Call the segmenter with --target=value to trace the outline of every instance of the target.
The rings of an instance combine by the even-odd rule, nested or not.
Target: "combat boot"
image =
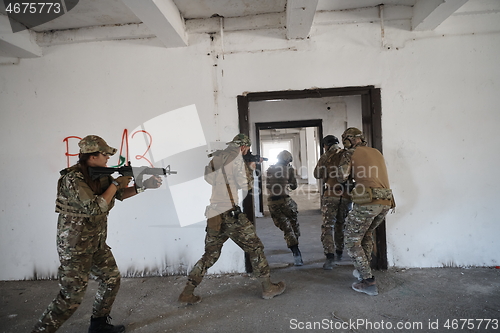
[[[125,326],[121,325],[117,325],[115,326],[111,324],[110,325],[111,318],[110,316],[106,316],[104,317],[99,317],[97,318],[91,317],[91,323],[89,328],[88,333],[116,333],[125,332]]]
[[[343,251],[341,250],[337,250],[335,251],[337,256],[336,256],[337,258],[336,259],[337,261],[341,261],[342,259]]]
[[[263,292],[262,293],[262,298],[266,299],[270,299],[283,293],[286,287],[284,282],[273,283],[270,281],[270,277],[265,277],[261,279]]]
[[[196,304],[200,302],[201,302],[201,297],[193,294],[194,290],[196,287],[193,283],[192,281],[188,281],[184,289],[180,295],[178,299],[179,302],[190,304]]]
[[[293,245],[295,246],[290,247],[291,252],[292,251],[294,259],[294,265],[297,266],[301,266],[303,265],[303,261],[301,255],[301,253],[298,247],[298,245]]]
[[[374,276],[371,277],[373,278],[365,279],[361,280],[363,281],[353,283],[352,285],[352,289],[358,292],[362,292],[372,296],[378,295],[378,290]]]
[[[326,255],[326,259],[324,264],[323,267],[324,270],[332,270],[335,265],[336,267],[335,260],[335,255],[332,253],[327,253]]]

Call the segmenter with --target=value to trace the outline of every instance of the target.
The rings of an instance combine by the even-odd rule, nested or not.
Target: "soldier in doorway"
[[[336,260],[340,261],[342,257],[344,246],[344,225],[347,215],[352,208],[352,202],[349,195],[346,183],[340,183],[337,179],[338,166],[343,149],[338,146],[339,142],[338,138],[332,135],[326,135],[322,141],[325,152],[320,158],[315,168],[314,173],[315,178],[320,179],[324,182],[322,201],[322,210],[323,222],[321,228],[321,240],[326,258],[323,269],[328,270],[332,270],[335,265]]]
[[[355,269],[353,275],[358,278],[358,282],[353,283],[352,287],[355,291],[365,293],[369,295],[378,295],[378,290],[376,282],[371,270],[370,264],[373,248],[373,233],[383,220],[390,209],[395,207],[395,202],[389,182],[385,161],[381,153],[376,149],[368,147],[362,132],[358,129],[351,127],[343,133],[342,138],[345,149],[339,163],[339,170],[338,181],[343,182],[352,176],[356,185],[352,192],[353,208],[348,215],[345,226],[345,245],[349,255],[353,261]]]
[[[179,302],[190,304],[201,302],[201,297],[194,294],[194,289],[200,284],[208,269],[216,263],[220,256],[223,245],[230,237],[249,257],[254,273],[259,279],[262,285],[262,298],[270,299],[284,292],[285,286],[284,282],[272,283],[270,279],[270,269],[264,253],[264,247],[256,232],[254,225],[241,210],[238,204],[238,188],[244,191],[243,195],[253,187],[253,171],[255,167],[255,162],[246,163],[242,157],[250,151],[251,142],[246,134],[238,134],[229,142],[226,149],[217,151],[212,154],[213,158],[205,168],[205,179],[212,187],[212,194],[206,212],[207,222],[205,244],[205,252],[199,261],[194,266],[188,276],[188,280],[184,289],[178,298]]]
[[[288,248],[292,251],[294,259],[294,265],[299,266],[303,265],[301,253],[298,246],[300,233],[298,218],[297,203],[289,196],[289,189],[294,191],[297,187],[297,182],[294,169],[290,164],[293,160],[292,155],[289,151],[284,150],[277,155],[278,162],[267,169],[266,187],[268,191],[268,205],[270,213],[274,223],[279,229],[283,231],[285,240]]]

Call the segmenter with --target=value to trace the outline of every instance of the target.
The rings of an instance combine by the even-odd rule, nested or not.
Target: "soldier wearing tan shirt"
[[[212,194],[206,211],[207,223],[205,243],[205,252],[191,270],[185,287],[177,300],[182,303],[195,304],[201,302],[201,297],[194,294],[194,290],[202,281],[208,269],[214,265],[219,258],[224,244],[230,237],[248,256],[254,273],[259,279],[262,285],[262,298],[270,299],[284,292],[286,285],[282,282],[274,283],[270,282],[270,269],[264,253],[264,247],[256,232],[255,227],[238,206],[238,190],[242,189],[245,195],[252,187],[255,162],[246,163],[242,157],[250,151],[251,142],[246,134],[238,134],[228,144],[228,148],[212,153],[213,158],[205,168],[205,179],[212,187]]]
[[[338,182],[345,182],[350,176],[357,183],[352,193],[353,207],[347,218],[345,226],[345,245],[356,269],[353,274],[360,281],[353,283],[352,288],[356,291],[365,293],[369,295],[378,295],[378,288],[370,267],[370,263],[373,247],[373,232],[381,223],[390,209],[395,207],[393,196],[390,188],[385,161],[381,153],[376,149],[368,147],[361,131],[356,128],[348,128],[342,136],[343,144],[346,149],[341,158],[339,165]]]

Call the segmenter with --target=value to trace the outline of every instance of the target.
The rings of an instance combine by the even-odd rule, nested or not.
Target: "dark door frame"
[[[252,92],[237,96],[239,123],[240,132],[248,135],[250,134],[249,111],[249,103],[255,101],[314,98],[318,98],[336,96],[342,96],[361,95],[362,105],[362,120],[363,126],[362,130],[364,133],[369,145],[377,149],[382,152],[381,93],[380,89],[373,86],[365,86],[361,87],[353,87],[299,90],[293,91],[289,90],[283,91],[257,92]],[[374,268],[379,269],[387,269],[388,266],[387,259],[386,226],[385,221],[375,230],[376,238],[376,257],[374,263]],[[249,219],[255,223],[254,200],[254,195],[248,195],[243,201],[243,209]],[[252,269],[247,256],[246,264],[246,268],[249,273]]]

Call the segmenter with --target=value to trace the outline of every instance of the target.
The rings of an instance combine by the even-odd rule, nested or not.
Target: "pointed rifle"
[[[129,161],[128,166],[116,167],[89,167],[89,174],[93,180],[103,176],[107,176],[111,175],[116,172],[124,176],[130,176],[134,178],[136,188],[143,188],[143,179],[144,175],[148,175],[165,176],[173,174],[177,174],[177,171],[170,170],[170,164],[165,168],[157,168],[144,166],[138,167],[132,167]]]

